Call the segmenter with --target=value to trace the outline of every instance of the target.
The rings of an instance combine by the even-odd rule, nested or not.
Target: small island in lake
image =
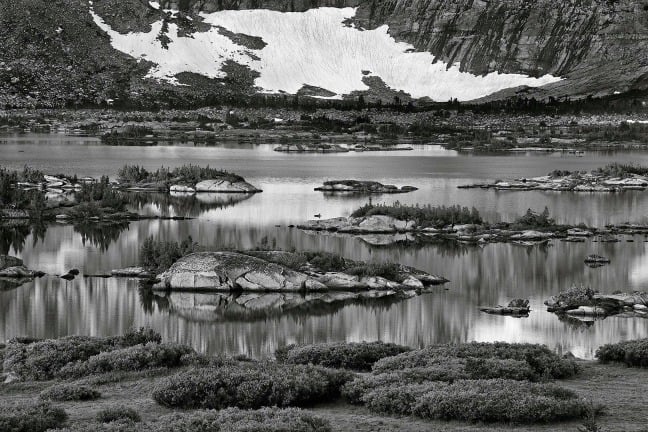
[[[373,181],[347,180],[332,180],[326,181],[323,185],[314,189],[315,191],[328,192],[342,192],[365,193],[369,194],[374,193],[378,194],[384,193],[388,194],[395,193],[405,193],[418,190],[418,188],[411,186],[406,186],[398,187],[394,185],[385,185],[381,183]]]
[[[648,185],[648,167],[615,163],[591,171],[590,173],[578,171],[566,171],[556,170],[545,176],[528,178],[521,178],[510,181],[497,180],[491,183],[479,183],[457,186],[461,189],[479,188],[485,189],[521,191],[539,190],[544,191],[598,192],[616,192],[628,190],[645,190]]]

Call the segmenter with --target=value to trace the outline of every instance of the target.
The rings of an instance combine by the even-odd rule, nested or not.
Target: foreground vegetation
[[[537,430],[520,424],[551,423],[553,429],[565,429],[558,422],[571,421],[566,429],[575,429],[573,421],[599,425],[602,406],[583,397],[583,391],[592,380],[592,392],[605,399],[598,376],[605,372],[589,362],[579,366],[574,360],[562,358],[543,346],[534,344],[472,343],[433,346],[417,350],[384,343],[322,344],[285,347],[277,352],[278,362],[204,356],[187,347],[163,343],[158,335],[144,328],[119,337],[105,338],[67,338],[43,341],[24,339],[9,341],[4,372],[24,371],[19,377],[29,382],[0,385],[0,430],[42,432],[52,427],[71,432],[105,432],[238,431],[254,432],[355,430],[348,410],[364,409],[361,420],[369,424],[356,430],[452,430],[459,426],[445,421],[480,422],[483,430],[508,429],[507,423],[514,423],[516,430]],[[598,355],[602,362],[623,357],[619,350],[641,352],[644,340],[601,347]],[[354,405],[312,405],[334,401],[341,394]],[[375,419],[394,428],[368,429]],[[412,417],[398,423],[383,415],[406,415]],[[610,384],[617,390],[619,373],[614,370]],[[52,369],[45,372],[48,362],[42,361],[45,353],[52,357]],[[371,370],[370,374],[358,375],[345,369]],[[38,383],[32,380],[54,376],[54,381]],[[559,385],[552,380],[570,378]],[[193,410],[171,413],[168,409]],[[486,425],[493,422],[499,425],[494,429]],[[304,411],[293,408],[298,406],[310,408]],[[57,401],[66,401],[63,406],[54,405]],[[639,430],[631,427],[611,430]],[[109,398],[102,398],[104,392],[112,394]]]

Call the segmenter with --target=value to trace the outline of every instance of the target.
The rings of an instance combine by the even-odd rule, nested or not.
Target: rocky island
[[[393,185],[385,185],[381,183],[373,181],[347,180],[331,180],[326,182],[313,190],[330,193],[340,192],[345,193],[349,192],[354,193],[372,194],[373,193],[380,194],[384,193],[388,194],[399,193],[405,193],[418,190],[418,188],[411,186],[404,186],[400,187]]]
[[[648,293],[643,292],[603,294],[596,292],[589,287],[575,285],[566,291],[551,297],[544,302],[549,312],[553,312],[561,316],[565,315],[583,320],[590,320],[594,318],[604,318],[610,316],[616,316],[648,318]]]
[[[648,168],[639,166],[614,163],[604,167],[595,169],[591,173],[576,171],[563,171],[557,170],[545,176],[528,178],[521,178],[510,181],[497,180],[491,183],[481,183],[457,186],[461,189],[479,188],[484,189],[520,191],[529,191],[533,190],[548,191],[595,192],[618,192],[628,190],[645,190],[648,185]]]
[[[508,243],[525,246],[534,246],[547,243],[551,239],[572,242],[582,242],[589,238],[596,242],[619,242],[619,235],[648,234],[648,226],[637,224],[621,224],[609,225],[600,228],[581,225],[562,225],[554,223],[547,208],[541,214],[530,210],[512,222],[489,223],[483,220],[476,209],[457,206],[408,206],[397,203],[389,206],[368,204],[356,210],[348,217],[340,217],[322,220],[316,219],[296,226],[301,230],[342,235],[353,235],[373,245],[387,245],[399,243],[453,241],[467,244]],[[596,258],[593,254],[584,259],[587,263]]]

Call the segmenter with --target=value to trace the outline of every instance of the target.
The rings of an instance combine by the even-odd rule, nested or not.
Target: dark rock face
[[[604,88],[622,90],[635,86],[641,88],[645,86],[648,63],[646,56],[638,55],[645,48],[648,38],[648,12],[642,2],[623,0],[614,2],[599,0],[584,2],[577,0],[521,0],[499,1],[461,0],[380,0],[365,2],[358,10],[357,19],[366,29],[388,24],[390,33],[395,39],[412,43],[418,50],[428,51],[449,64],[459,63],[462,70],[478,74],[493,72],[522,73],[534,76],[550,74],[568,78],[567,82],[552,84],[546,88],[554,94],[597,92]]]
[[[362,0],[290,0],[286,1],[282,0],[161,0],[160,5],[166,9],[177,9],[183,11],[200,12],[204,12],[208,13],[222,10],[265,9],[276,10],[283,12],[302,12],[312,8],[323,7],[354,7],[363,3]]]

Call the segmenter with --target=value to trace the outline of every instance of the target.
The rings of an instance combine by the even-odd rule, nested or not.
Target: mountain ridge
[[[114,31],[124,34],[149,31],[156,22],[177,27],[178,36],[190,38],[213,27],[204,22],[208,14],[223,10],[266,9],[282,12],[302,12],[321,7],[355,7],[355,13],[345,25],[372,31],[387,26],[387,32],[396,42],[411,44],[413,53],[429,53],[449,71],[453,69],[479,77],[495,72],[541,77],[551,74],[563,78],[537,88],[513,85],[509,88],[498,88],[480,99],[489,100],[518,96],[541,98],[577,98],[648,89],[648,58],[640,54],[648,47],[648,2],[581,0],[486,1],[476,0],[299,0],[282,2],[269,0],[162,0],[158,3],[141,0],[96,0],[91,4],[81,0],[60,0],[46,4],[34,0],[0,1],[0,57],[0,107],[99,105],[112,101],[128,101],[144,107],[164,99],[205,103],[229,103],[259,93],[259,72],[235,59],[229,59],[226,73],[207,78],[188,70],[179,74],[179,86],[146,77],[154,65],[144,56],[138,58],[115,49],[108,35],[97,26],[90,14],[91,7]],[[401,95],[403,88],[389,88],[383,76],[374,74],[362,79],[363,83],[377,81],[378,87],[367,85],[347,93],[343,97],[391,98],[395,94]],[[257,36],[222,28],[220,33],[243,44]],[[302,88],[311,92],[314,85],[304,81]],[[161,31],[159,43],[164,43],[169,36]],[[330,89],[322,88],[320,94],[325,96]],[[169,14],[164,9],[180,11]]]

